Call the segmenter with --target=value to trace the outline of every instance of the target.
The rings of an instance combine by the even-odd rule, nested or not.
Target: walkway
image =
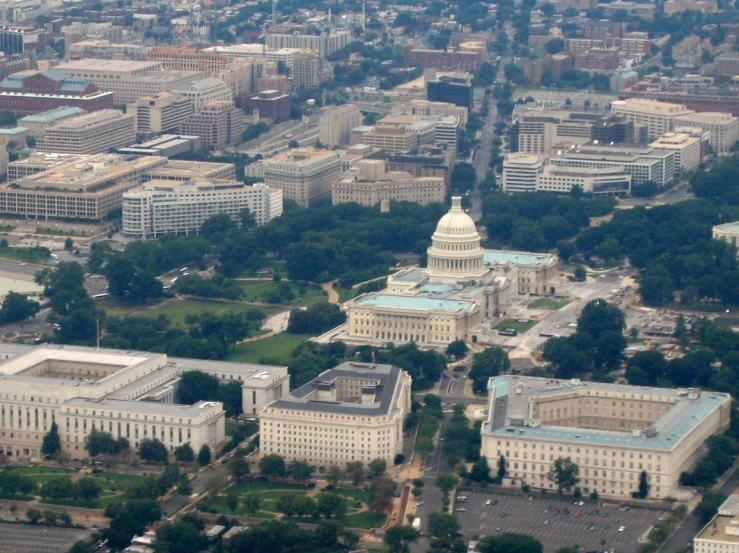
[[[338,293],[333,286],[338,282],[338,278],[333,280],[325,283],[321,286],[323,290],[327,292],[328,298],[328,302],[334,304],[339,303],[340,297]]]

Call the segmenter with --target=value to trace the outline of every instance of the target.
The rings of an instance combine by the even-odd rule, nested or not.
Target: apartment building
[[[542,172],[543,168],[543,164],[542,160],[539,156],[525,153],[513,153],[505,156],[503,164],[502,181],[502,190],[505,192],[534,192],[537,188],[538,177]]]
[[[729,152],[739,139],[739,119],[729,113],[709,112],[699,112],[681,116],[677,118],[675,124],[680,126],[684,125],[698,127],[705,131],[709,132],[709,143],[712,149],[717,153],[724,153]]]
[[[315,88],[321,85],[322,79],[322,60],[318,54],[309,50],[302,50],[296,55],[291,74],[293,88],[297,89],[304,88]]]
[[[46,130],[58,122],[68,118],[81,115],[87,112],[83,109],[78,107],[60,107],[58,108],[23,117],[18,120],[18,124],[29,130],[29,135],[35,138],[39,138],[45,134]]]
[[[196,452],[205,444],[215,451],[225,443],[225,414],[221,402],[199,402],[193,405],[172,404],[176,382],[184,372],[196,370],[212,374],[220,380],[242,383],[242,402],[245,412],[251,413],[263,404],[279,398],[287,393],[287,372],[285,367],[216,362],[168,357],[164,354],[46,344],[34,347],[1,347],[4,360],[0,365],[4,380],[3,392],[0,396],[0,450],[6,457],[36,460],[42,457],[40,450],[44,436],[55,422],[60,436],[62,451],[71,458],[78,459],[88,457],[84,442],[92,430],[109,432],[114,438],[127,438],[132,448],[137,448],[143,439],[159,439],[170,452],[187,442]]]
[[[380,148],[391,155],[405,151],[414,150],[423,145],[435,143],[436,135],[436,129],[438,121],[422,118],[424,117],[399,114],[390,114],[377,122],[374,127],[368,127],[367,131],[357,138],[361,143]]]
[[[234,44],[236,45],[218,46],[214,46],[204,49],[203,52],[215,53],[225,57],[231,60],[244,60],[248,61],[261,60],[266,62],[281,63],[291,70],[294,70],[296,61],[300,54],[314,51],[298,48],[286,48],[272,49],[262,44]]]
[[[322,199],[331,197],[332,184],[340,178],[342,165],[340,155],[336,152],[316,150],[306,148],[290,149],[266,160],[264,168],[264,184],[273,189],[282,190],[285,198],[292,199],[302,206],[307,207]]]
[[[552,491],[557,487],[546,477],[557,457],[570,457],[580,468],[580,488],[583,494],[595,492],[605,497],[627,498],[638,489],[640,473],[647,472],[650,499],[667,499],[678,490],[681,473],[691,471],[704,452],[706,438],[728,429],[731,400],[729,394],[687,389],[673,389],[561,380],[507,375],[491,378],[488,384],[489,414],[481,428],[481,453],[492,467],[504,455],[507,465],[507,476],[518,484]]]
[[[193,99],[169,92],[162,92],[154,96],[144,96],[139,98],[133,103],[128,106],[127,112],[136,116],[136,129],[138,133],[157,133],[177,131],[185,120],[193,113]]]
[[[248,186],[240,182],[227,182],[202,180],[178,181],[154,179],[124,194],[122,204],[122,232],[126,235],[135,238],[146,239],[169,233],[184,234],[197,233],[204,222],[213,215],[225,213],[238,223],[241,211],[248,209],[254,216],[259,226],[282,214],[282,191],[259,184]]]
[[[357,106],[353,104],[344,104],[346,105],[337,106],[324,111],[319,118],[319,140],[325,147],[344,146],[349,144],[351,130],[361,125],[363,117]]]
[[[112,149],[123,147],[135,142],[136,136],[136,117],[132,114],[127,114],[117,110],[103,110],[95,112],[66,118],[49,127],[44,135],[37,141],[37,150],[48,152],[79,154],[91,154],[107,152]]]
[[[443,177],[415,177],[406,172],[387,171],[385,161],[363,159],[354,163],[354,167],[344,174],[341,179],[335,182],[332,187],[332,201],[334,205],[354,202],[366,207],[374,206],[385,200],[406,201],[425,205],[436,202],[444,202],[446,187]]]
[[[51,165],[48,169],[27,175],[0,186],[0,209],[4,213],[30,217],[78,219],[99,221],[121,207],[123,193],[149,179],[148,172],[167,163],[167,158],[152,156],[143,156],[130,159],[116,154],[99,154]]]
[[[329,34],[313,35],[306,35],[296,32],[289,34],[274,34],[270,33],[265,36],[265,43],[268,48],[273,50],[285,48],[292,48],[304,50],[308,49],[317,51],[323,58],[346,46],[353,40],[351,31],[347,30],[340,30],[332,29]]]
[[[611,103],[611,110],[615,113],[623,116],[637,125],[646,125],[648,129],[649,140],[655,140],[665,133],[672,132],[678,119],[694,113],[683,105],[666,103],[647,99],[630,98],[625,100],[618,100]]]
[[[472,73],[476,73],[485,59],[486,52],[474,51],[467,51],[452,47],[448,47],[442,50],[434,50],[418,48],[407,48],[405,55],[405,62],[410,67],[415,66],[425,70],[432,68],[439,70],[452,71],[466,71]]]
[[[545,166],[537,176],[536,191],[562,193],[569,194],[576,186],[586,193],[597,195],[622,196],[630,196],[632,177],[621,168],[616,167],[606,168],[584,168],[549,166]]]
[[[202,145],[215,148],[222,148],[226,146],[239,144],[242,140],[243,126],[243,112],[235,107],[233,101],[216,101],[203,104],[198,111],[183,121],[181,128],[183,134],[200,136]]]
[[[701,138],[684,133],[666,133],[649,145],[656,150],[670,151],[674,153],[675,172],[678,177],[687,172],[697,169],[701,162],[702,157],[701,146]]]
[[[411,398],[411,378],[405,371],[389,365],[347,362],[322,373],[315,379],[265,407],[260,414],[260,448],[263,455],[277,454],[288,460],[300,460],[316,467],[318,473],[324,473],[329,466],[343,466],[352,461],[361,461],[365,466],[375,459],[383,459],[390,465],[402,450],[404,420],[410,410]]]

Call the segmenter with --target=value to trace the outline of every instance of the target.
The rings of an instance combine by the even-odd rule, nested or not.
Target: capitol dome
[[[453,283],[464,280],[469,280],[481,277],[486,271],[484,265],[484,251],[480,245],[481,239],[473,219],[463,211],[461,203],[461,197],[453,197],[450,211],[441,218],[432,237],[432,246],[427,250],[428,258],[428,272],[431,282]]]

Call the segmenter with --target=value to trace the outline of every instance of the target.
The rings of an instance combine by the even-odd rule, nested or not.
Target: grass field
[[[288,364],[291,359],[291,353],[299,345],[311,337],[311,335],[295,334],[291,334],[284,332],[279,334],[250,342],[239,344],[227,356],[226,360],[235,362],[252,363],[260,363],[260,360],[268,360],[269,363]]]
[[[304,288],[304,294],[300,295],[300,287],[291,282],[285,281],[278,283],[271,281],[247,281],[239,283],[243,296],[243,300],[265,303],[276,303],[292,305],[310,305],[327,301],[327,297],[319,287],[312,285]],[[288,299],[276,302],[270,296],[276,293],[279,287],[284,284],[289,287],[294,295],[294,299]]]
[[[544,309],[557,310],[563,307],[571,302],[572,300],[565,299],[561,300],[557,300],[548,298],[540,298],[527,305],[528,308],[537,309]]]
[[[188,315],[201,315],[207,311],[217,315],[223,314],[227,312],[244,313],[249,311],[258,310],[269,316],[282,309],[278,308],[257,306],[217,301],[187,299],[179,301],[173,301],[151,305],[128,305],[109,300],[99,304],[110,316],[124,317],[132,315],[142,317],[154,318],[162,314],[167,316],[174,326],[186,326],[185,320]]]
[[[510,319],[505,319],[493,327],[497,330],[501,330],[509,328],[517,330],[519,333],[523,333],[527,331],[537,324],[540,321],[536,320]]]

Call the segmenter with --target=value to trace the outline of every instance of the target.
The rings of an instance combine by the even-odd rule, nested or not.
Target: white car
[[[485,503],[486,506],[490,506],[492,504],[492,500],[487,500]]]
[[[619,532],[623,532],[625,530],[625,526],[620,526],[618,530]]]

